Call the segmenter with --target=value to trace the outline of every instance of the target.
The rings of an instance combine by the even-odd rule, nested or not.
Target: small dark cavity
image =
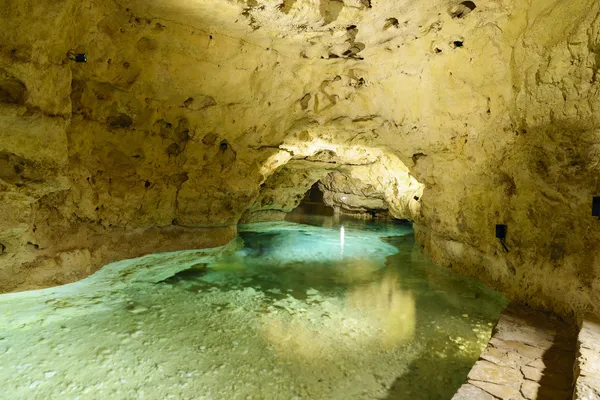
[[[146,180],[144,186],[146,187],[144,188],[149,188],[151,186],[151,182],[148,180]]]
[[[472,11],[476,8],[476,4],[472,1],[464,1],[460,4],[468,8]]]
[[[426,154],[422,153],[414,153],[412,157],[413,162],[416,164],[418,160],[424,157],[426,157]]]
[[[452,18],[459,19],[463,18],[469,14],[476,8],[476,4],[472,1],[463,1],[455,7],[451,13]]]
[[[416,201],[418,201],[420,199],[419,196],[415,196],[412,198]]]
[[[225,140],[224,140],[220,143],[219,147],[222,152],[224,152],[228,150],[229,146],[228,142]]]
[[[453,41],[452,44],[454,48],[462,48],[464,45],[463,41]]]
[[[0,255],[3,255],[4,254],[6,250],[6,246],[2,243],[0,243]]]
[[[397,18],[393,18],[393,17],[387,19],[384,25],[384,30],[386,30],[392,28],[398,28],[399,26],[399,22]]]
[[[32,247],[37,250],[37,248],[38,250],[40,246],[37,244],[35,244],[31,242],[27,242],[27,245],[31,247]]]
[[[442,53],[442,49],[436,47],[434,50],[435,53],[437,54]]]

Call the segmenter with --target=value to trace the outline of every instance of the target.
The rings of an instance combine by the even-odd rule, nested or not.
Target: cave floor
[[[233,243],[223,248],[154,255],[112,264],[80,282],[55,288],[0,296],[0,385],[3,399],[81,398],[86,399],[294,399],[448,399],[459,389],[490,338],[492,328],[508,301],[483,285],[436,266],[415,246],[410,225],[322,220],[315,226],[286,223],[254,224],[240,227],[240,235],[245,244]]]

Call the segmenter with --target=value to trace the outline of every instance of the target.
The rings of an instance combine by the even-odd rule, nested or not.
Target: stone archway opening
[[[305,194],[296,208],[286,215],[286,219],[294,221],[298,218],[302,218],[302,216],[307,215],[333,216],[336,211],[334,208],[326,204],[324,200],[324,192],[320,189],[320,182],[315,182]]]
[[[304,143],[300,146],[284,148],[271,157],[264,165],[270,165],[270,169],[265,172],[265,179],[254,202],[242,217],[240,223],[284,220],[289,213],[298,214],[304,213],[321,215],[346,214],[365,219],[376,218],[390,218],[414,221],[419,219],[424,186],[411,175],[409,170],[399,157],[392,152],[370,147],[336,145],[328,143]]]

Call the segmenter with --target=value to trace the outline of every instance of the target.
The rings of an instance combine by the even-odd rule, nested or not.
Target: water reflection
[[[393,347],[410,339],[414,336],[416,323],[416,305],[414,297],[410,292],[401,290],[399,273],[387,272],[379,281],[362,285],[350,291],[347,295],[347,302],[349,306],[365,313],[370,319],[370,323],[379,328],[381,335],[379,339],[387,347]]]
[[[0,385],[3,389],[2,399],[105,398],[291,399],[420,399],[449,398],[460,385],[489,337],[491,325],[504,306],[504,299],[479,284],[437,267],[419,252],[407,226],[392,224],[372,224],[343,220],[344,228],[332,221],[330,228],[284,223],[240,227],[244,248],[232,247],[233,254],[185,252],[157,255],[110,265],[80,283],[29,293],[0,296],[0,357]]]
[[[335,269],[345,282],[370,281],[348,287],[346,293],[339,299],[329,297],[314,289],[309,289],[306,302],[300,301],[290,296],[277,302],[261,320],[262,333],[265,341],[272,345],[280,357],[297,361],[310,362],[347,358],[349,352],[354,352],[358,349],[381,348],[392,348],[402,345],[414,337],[416,322],[416,309],[414,295],[401,289],[398,273],[387,272],[374,281],[372,275],[378,266],[365,261],[340,265]],[[316,310],[308,310],[311,305]]]

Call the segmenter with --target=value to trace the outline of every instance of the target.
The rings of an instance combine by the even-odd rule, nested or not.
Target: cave
[[[8,0],[0,14],[0,366],[1,399],[97,398],[292,399],[600,399],[600,79],[600,0],[395,1],[391,0],[99,0],[84,5],[75,0]]]

